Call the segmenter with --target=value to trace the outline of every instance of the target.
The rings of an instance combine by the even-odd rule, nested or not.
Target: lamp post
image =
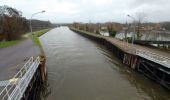
[[[136,29],[135,31],[136,26],[135,21],[136,21],[135,18],[129,15],[127,15],[128,17],[134,20],[134,33],[132,37],[132,45],[134,43],[135,33]]]
[[[30,31],[33,36],[32,29],[32,20],[33,16],[34,16],[40,13],[44,13],[46,11],[42,10],[44,11],[34,13],[31,15],[30,22]]]

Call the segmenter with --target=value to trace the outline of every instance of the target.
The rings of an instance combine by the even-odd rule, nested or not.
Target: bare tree
[[[26,19],[23,16],[22,18],[22,13],[19,11],[13,8],[6,6],[0,6],[1,23],[1,34],[5,35],[5,39],[9,41],[15,39],[19,38],[21,35],[22,34],[26,31],[27,23]]]
[[[137,39],[140,39],[142,35],[141,33],[142,29],[142,24],[146,19],[146,14],[143,12],[140,12],[136,13],[136,22],[133,23],[136,23],[137,28],[136,26],[137,33],[136,36],[137,34]]]

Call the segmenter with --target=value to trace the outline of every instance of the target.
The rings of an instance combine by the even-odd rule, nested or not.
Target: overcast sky
[[[7,5],[15,8],[23,12],[23,16],[29,19],[32,13],[38,12],[39,11],[43,10],[47,11],[43,14],[41,14],[37,15],[33,18],[43,20],[48,20],[54,23],[62,23],[75,22],[73,21],[80,22],[90,22],[88,21],[95,22],[106,22],[108,21],[125,23],[126,21],[129,22],[133,20],[129,18],[128,19],[127,14],[133,15],[131,16],[136,16],[136,13],[141,12],[139,13],[144,13],[146,22],[151,21],[151,22],[170,21],[170,0],[0,0],[0,5]]]

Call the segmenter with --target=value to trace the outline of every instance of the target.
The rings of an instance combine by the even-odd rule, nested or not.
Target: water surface
[[[44,35],[40,38],[47,58],[47,63],[46,63],[48,71],[48,75],[47,86],[41,92],[41,99],[50,100],[170,100],[170,95],[168,91],[152,81],[146,78],[142,75],[132,70],[126,66],[121,64],[121,62],[110,52],[103,46],[95,42],[81,36],[71,31],[66,27],[61,27],[52,30]]]

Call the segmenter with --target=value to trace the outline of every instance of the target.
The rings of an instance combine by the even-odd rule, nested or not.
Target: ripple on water
[[[47,63],[46,63],[48,70],[48,80],[49,86],[43,91],[48,91],[48,88],[50,88],[51,92],[47,92],[46,96],[41,96],[48,100],[52,100],[56,99],[61,100],[168,100],[170,97],[170,93],[159,85],[152,81],[148,79],[139,73],[132,70],[126,66],[121,63],[114,55],[114,54],[109,51],[103,46],[81,36],[71,31],[66,27],[60,27],[53,30],[44,35],[39,39],[41,39],[44,50],[47,57]]]

